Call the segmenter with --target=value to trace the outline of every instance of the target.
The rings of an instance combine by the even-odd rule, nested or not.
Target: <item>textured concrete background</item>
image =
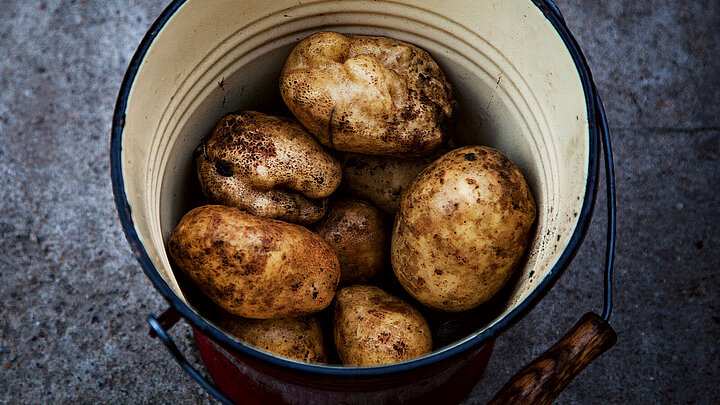
[[[166,305],[139,268],[128,247],[117,218],[110,185],[108,153],[111,116],[122,76],[141,37],[169,0],[57,1],[0,0],[0,309],[0,403],[209,403],[209,397],[183,374],[159,343],[147,337],[145,315],[162,311]],[[588,59],[605,102],[613,134],[619,197],[616,300],[613,324],[619,335],[617,346],[582,373],[559,399],[557,403],[720,403],[720,253],[720,90],[720,3],[716,0],[686,2],[557,0]],[[601,192],[589,234],[576,259],[552,291],[527,317],[500,338],[484,379],[467,403],[483,403],[521,366],[556,341],[587,310],[599,310],[602,257],[604,250],[604,200]],[[186,353],[194,353],[186,325],[172,329]]]

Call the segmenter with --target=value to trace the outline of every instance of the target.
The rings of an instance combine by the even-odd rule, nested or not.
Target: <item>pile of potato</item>
[[[518,167],[499,151],[483,146],[467,146],[450,150],[446,126],[457,108],[450,85],[434,60],[422,49],[390,38],[319,32],[299,42],[287,60],[280,78],[280,94],[296,119],[272,116],[251,110],[225,115],[198,147],[195,155],[198,177],[209,204],[187,212],[171,235],[167,247],[174,264],[226,313],[221,317],[220,326],[239,340],[271,353],[305,362],[325,363],[335,351],[343,365],[370,366],[409,360],[432,352],[432,333],[422,311],[462,312],[488,301],[506,283],[525,252],[536,213],[535,201]],[[390,271],[409,295],[405,300],[380,288]],[[333,345],[323,339],[322,319],[332,320]],[[332,316],[317,317],[320,310]]]

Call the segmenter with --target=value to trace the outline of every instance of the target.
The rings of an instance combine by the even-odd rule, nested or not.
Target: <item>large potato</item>
[[[506,282],[521,259],[528,243],[530,230],[536,216],[536,206],[530,190],[517,166],[499,151],[484,146],[467,146],[449,152],[425,168],[403,192],[393,231],[391,245],[391,260],[393,269],[399,281],[410,294],[426,306],[447,311],[463,311],[484,303],[497,293]]]
[[[314,225],[314,231],[324,238],[337,254],[340,263],[341,271],[340,282],[345,285],[366,282],[378,276],[385,266],[387,254],[386,250],[387,232],[383,218],[379,210],[366,202],[358,200],[340,200],[331,205],[326,216],[320,221]]]
[[[371,202],[387,214],[393,216],[398,208],[401,194],[403,190],[421,170],[434,160],[436,156],[419,159],[405,159],[389,156],[377,156],[357,154],[344,154],[339,157],[342,167],[343,179],[341,188],[360,198]]]
[[[211,202],[238,207],[257,216],[305,224],[317,221],[324,215],[327,208],[327,197],[340,185],[341,169],[339,163],[322,148],[317,142],[302,126],[292,119],[272,116],[252,111],[242,111],[227,115],[220,120],[211,133],[198,148],[196,155],[198,176],[204,193]]]
[[[309,363],[323,363],[327,361],[321,325],[318,319],[314,316],[307,316],[291,318],[257,320],[231,316],[227,316],[220,319],[220,326],[231,335],[243,342],[262,350],[285,357]]]
[[[329,305],[332,300],[338,283],[340,272],[338,260],[334,252],[321,237],[301,226],[274,220],[259,218],[233,207],[214,205],[208,205],[193,209],[185,215],[171,235],[168,244],[170,255],[178,267],[208,296],[220,306],[232,314],[248,318],[264,319],[297,316],[317,312]]]
[[[340,151],[380,155],[403,155],[426,156],[439,147],[443,137],[441,126],[454,112],[456,106],[451,87],[440,68],[428,53],[412,45],[386,37],[351,35],[345,35],[333,32],[319,32],[306,38],[297,45],[287,59],[280,78],[280,92],[290,111],[325,146]]]
[[[355,285],[339,290],[334,305],[334,339],[339,356],[343,364],[353,366],[372,366],[395,363],[412,359],[431,352],[432,348],[432,336],[427,322],[419,311],[403,300],[387,293],[379,288],[366,285]]]

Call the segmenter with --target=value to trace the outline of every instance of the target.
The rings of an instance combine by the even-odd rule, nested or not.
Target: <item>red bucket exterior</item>
[[[337,376],[301,373],[271,366],[231,352],[198,331],[194,329],[195,340],[205,366],[220,390],[235,403],[250,405],[297,404],[389,404],[424,403],[455,404],[465,399],[481,377],[487,365],[494,346],[494,339],[458,357],[452,357],[427,366],[391,374],[363,376]]]

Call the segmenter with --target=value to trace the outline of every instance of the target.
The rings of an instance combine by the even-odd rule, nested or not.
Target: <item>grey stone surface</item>
[[[168,1],[36,1],[0,0],[0,189],[0,403],[211,403],[209,397],[183,374],[157,342],[148,337],[144,316],[162,311],[166,304],[143,274],[128,247],[117,218],[110,185],[108,153],[111,116],[122,76],[141,37]],[[616,156],[619,205],[615,312],[612,322],[620,337],[616,346],[581,374],[560,397],[557,403],[720,403],[720,275],[720,225],[720,31],[720,4],[715,0],[687,2],[635,1],[596,2],[557,0],[590,63],[609,114]],[[528,316],[499,338],[488,369],[467,403],[484,403],[517,370],[556,341],[588,310],[599,311],[602,258],[604,251],[604,196],[601,190],[587,239],[560,282]],[[172,329],[185,352],[198,362],[186,325]]]

